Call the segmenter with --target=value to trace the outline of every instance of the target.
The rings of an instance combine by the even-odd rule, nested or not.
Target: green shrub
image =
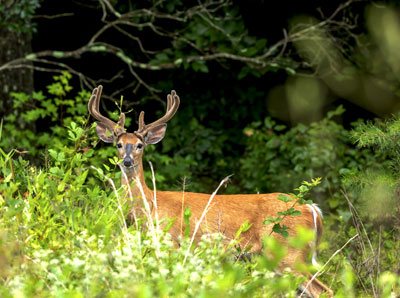
[[[282,125],[267,117],[263,123],[259,122],[252,123],[244,132],[248,137],[245,156],[240,160],[241,165],[240,180],[244,189],[248,192],[289,192],[304,180],[309,180],[315,177],[322,177],[322,183],[318,188],[314,189],[311,196],[314,202],[321,203],[322,208],[331,210],[346,209],[347,204],[339,190],[345,185],[342,179],[344,175],[382,162],[385,157],[368,150],[359,151],[352,143],[349,137],[351,133],[333,119],[345,112],[341,106],[333,111],[329,112],[326,118],[319,122],[315,122],[308,125],[300,124],[291,128]]]
[[[127,207],[117,194],[121,193],[115,147],[100,144],[87,113],[87,103],[90,93],[86,91],[75,92],[69,82],[70,74],[64,73],[56,77],[46,91],[31,94],[13,93],[15,108],[34,102],[34,106],[20,114],[16,110],[5,116],[1,125],[0,153],[0,296],[46,297],[50,296],[81,297],[151,297],[155,296],[210,297],[218,296],[261,297],[294,296],[296,287],[302,281],[289,272],[277,276],[273,271],[283,249],[279,244],[266,241],[267,254],[249,261],[233,261],[235,250],[222,246],[219,236],[204,239],[191,251],[187,237],[179,248],[174,248],[168,234],[159,231],[156,237],[148,231],[142,231],[134,226],[126,227],[125,218]],[[179,117],[173,119],[163,143],[146,148],[145,158],[155,163],[157,189],[182,189],[182,177],[190,190],[211,191],[219,182],[212,177],[226,177],[227,164],[240,165],[241,171],[234,176],[234,184],[229,186],[227,192],[290,192],[303,181],[319,176],[323,177],[321,185],[311,190],[311,198],[327,210],[325,218],[325,241],[321,243],[322,259],[326,259],[356,233],[360,235],[332,260],[321,280],[328,284],[332,281],[338,297],[354,297],[398,295],[399,286],[397,262],[400,250],[398,238],[398,192],[399,164],[397,136],[398,118],[374,124],[353,123],[354,131],[349,131],[335,121],[344,111],[339,107],[320,122],[288,128],[266,118],[264,123],[256,122],[245,129],[246,147],[244,156],[239,159],[233,155],[225,155],[228,136],[194,120],[184,127],[177,125]],[[19,123],[36,121],[46,123],[48,129],[31,131]],[[280,215],[265,219],[278,225]],[[115,193],[105,176],[115,181]],[[283,234],[286,227],[277,226],[276,231]],[[116,119],[119,113],[109,113],[109,117]],[[294,243],[304,243],[304,237]],[[359,149],[353,145],[358,140]]]
[[[113,191],[106,178],[113,175],[113,169],[90,168],[90,154],[75,151],[83,140],[79,127],[71,123],[67,135],[78,137],[72,147],[64,146],[62,152],[49,148],[49,158],[46,167],[40,168],[31,165],[20,156],[16,159],[12,158],[16,151],[5,152],[0,150],[0,175],[4,178],[0,184],[0,292],[3,297],[21,296],[26,297],[199,297],[233,296],[238,297],[274,297],[284,293],[288,297],[295,297],[296,287],[303,279],[290,273],[278,275],[271,271],[276,268],[277,261],[261,255],[256,262],[234,261],[234,242],[226,247],[221,240],[221,235],[203,237],[194,250],[188,238],[184,238],[179,248],[174,246],[167,232],[138,229],[134,226],[126,228],[125,219],[128,210],[120,196],[122,190]],[[278,258],[283,257],[283,248],[271,238],[266,244],[266,249]],[[95,174],[88,180],[90,171]]]

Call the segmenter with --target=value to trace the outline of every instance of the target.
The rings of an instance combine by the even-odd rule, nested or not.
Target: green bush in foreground
[[[289,272],[278,275],[273,272],[284,249],[272,240],[267,238],[265,245],[270,254],[256,257],[251,262],[235,259],[234,243],[227,247],[220,245],[221,234],[205,239],[194,248],[189,248],[189,239],[185,238],[180,247],[174,247],[165,231],[155,234],[135,226],[126,227],[125,218],[127,207],[116,194],[119,190],[120,173],[113,147],[98,146],[94,130],[88,125],[87,106],[88,92],[79,92],[74,97],[70,96],[69,74],[65,73],[55,77],[46,94],[39,92],[32,94],[34,107],[19,114],[13,110],[0,124],[0,245],[0,297],[7,297],[211,297],[294,297],[296,286],[302,281]],[[286,129],[267,118],[264,123],[254,123],[244,131],[248,135],[246,153],[239,161],[243,171],[237,175],[239,182],[229,187],[227,192],[284,191],[289,192],[305,179],[323,176],[321,187],[313,188],[312,198],[331,211],[325,215],[325,241],[321,243],[322,259],[326,260],[355,234],[359,235],[326,265],[319,279],[332,287],[337,297],[392,297],[400,294],[400,281],[398,273],[399,244],[398,238],[399,224],[398,209],[399,179],[398,116],[387,122],[364,125],[356,124],[352,133],[360,148],[356,148],[349,137],[350,132],[334,121],[344,111],[339,109],[320,122]],[[148,148],[147,157],[155,162],[157,189],[171,189],[178,177],[184,177],[188,167],[197,166],[195,160],[201,160],[209,151],[208,145],[199,151],[197,147],[171,159],[181,128],[171,126],[168,139],[159,147]],[[34,132],[26,128],[16,129],[20,121],[43,121],[49,124],[49,130]],[[15,107],[26,104],[30,96],[22,93],[13,93]],[[190,186],[203,190],[204,183],[193,181]],[[115,193],[105,176],[110,177],[118,189]],[[187,130],[199,129],[208,137],[207,131],[195,124]],[[217,151],[222,147],[221,142],[213,142],[212,147]],[[192,152],[203,152],[194,159]],[[301,232],[295,243],[303,241]],[[20,150],[30,150],[26,156]],[[278,220],[272,217],[266,220]]]
[[[85,155],[71,151],[61,152],[51,151],[48,168],[39,169],[28,165],[22,158],[12,159],[13,151],[7,154],[1,149],[0,172],[3,178],[0,188],[0,269],[1,283],[0,292],[2,297],[176,297],[218,297],[223,296],[246,297],[275,297],[281,293],[294,298],[296,288],[301,279],[289,273],[281,275],[273,273],[275,261],[259,256],[260,260],[255,262],[235,261],[232,246],[224,247],[221,243],[221,235],[204,238],[194,249],[189,247],[189,238],[184,239],[180,247],[175,248],[168,234],[161,231],[154,235],[152,231],[144,232],[134,226],[126,227],[124,218],[127,211],[120,199],[108,184],[105,190],[88,178],[89,169]],[[273,255],[281,255],[282,248],[279,244],[269,241],[267,245]],[[98,181],[104,180],[103,175],[98,175]]]
[[[305,279],[288,272],[276,274],[274,270],[285,249],[271,237],[265,240],[266,255],[255,257],[252,261],[236,260],[233,253],[234,241],[228,247],[221,244],[221,235],[206,237],[195,247],[189,247],[190,239],[184,238],[180,247],[175,247],[166,231],[143,230],[134,226],[126,227],[124,219],[127,211],[119,195],[110,186],[104,175],[113,175],[113,170],[106,166],[102,173],[90,168],[88,157],[83,153],[73,151],[77,146],[60,151],[49,151],[50,160],[45,168],[32,167],[20,157],[12,159],[15,152],[0,151],[0,174],[3,178],[0,187],[0,293],[2,297],[296,297],[296,287]],[[344,261],[337,271],[334,287],[338,297],[355,297],[355,277],[348,265]],[[398,290],[399,277],[390,273],[382,273],[379,278],[379,287],[384,295]],[[71,123],[69,131],[76,132],[78,127]],[[302,243],[300,232],[296,243]]]

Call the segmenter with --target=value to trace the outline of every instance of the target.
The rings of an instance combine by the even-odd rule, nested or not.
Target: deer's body
[[[276,205],[277,193],[260,195],[243,195],[239,196],[231,195],[218,195],[214,197],[201,226],[201,230],[195,235],[198,239],[204,234],[221,232],[227,241],[234,239],[236,233],[244,222],[248,221],[253,226],[248,230],[240,235],[245,239],[239,244],[243,249],[251,245],[251,252],[259,252],[262,248],[262,238],[271,233],[272,225],[263,225],[263,221],[270,215],[287,210],[290,206],[280,201],[278,201],[282,204]],[[171,229],[170,233],[176,238],[184,234],[180,229],[182,209],[181,205],[184,197],[184,202],[183,211],[188,205],[192,213],[191,218],[191,231],[205,209],[210,195],[198,193],[187,193],[165,192],[157,192],[158,212],[160,218],[177,218],[176,224]],[[286,226],[303,226],[310,229],[315,229],[313,219],[312,212],[307,206],[303,205],[298,208],[309,220],[304,220],[294,216],[285,218],[283,222]],[[273,235],[283,241],[283,237],[273,232]],[[318,216],[318,223],[322,223],[321,222]]]
[[[123,160],[120,166],[123,172],[121,184],[130,185],[127,193],[127,200],[133,205],[128,219],[132,220],[137,216],[143,214],[143,198],[149,205],[153,218],[157,209],[158,218],[169,218],[175,220],[169,232],[176,241],[184,234],[183,212],[188,205],[191,211],[190,224],[190,230],[193,234],[195,226],[200,219],[206,207],[211,195],[207,194],[186,192],[158,191],[154,192],[147,187],[144,179],[142,157],[145,145],[158,143],[164,136],[166,128],[166,123],[175,113],[179,105],[179,98],[173,90],[169,96],[166,115],[160,119],[148,125],[144,125],[144,113],[139,114],[139,129],[133,133],[128,133],[123,129],[125,117],[122,113],[119,122],[115,123],[101,115],[99,111],[99,104],[102,87],[98,86],[93,92],[89,105],[89,111],[99,122],[96,127],[98,135],[103,141],[111,143],[115,142],[118,149],[119,158]],[[199,231],[195,235],[195,239],[199,240],[202,235],[212,233],[223,233],[227,242],[235,238],[236,233],[245,221],[252,225],[249,229],[241,234],[242,240],[239,245],[244,249],[250,247],[250,252],[262,252],[262,238],[270,234],[286,245],[286,239],[276,233],[271,233],[272,225],[263,225],[264,220],[269,216],[276,216],[278,212],[285,211],[293,206],[277,199],[279,193],[263,194],[216,195],[207,210],[206,216],[201,223]],[[288,231],[290,236],[294,236],[296,232],[296,227],[303,227],[314,230],[316,234],[316,242],[318,242],[322,234],[322,216],[320,210],[314,205],[296,205],[295,209],[302,213],[298,216],[288,216],[284,218],[282,223],[290,228]],[[287,245],[288,253],[281,263],[280,268],[290,267],[294,269],[297,262],[305,262],[311,250],[315,245],[310,242],[310,246],[303,249],[297,249]],[[310,297],[319,297],[320,293],[327,292],[332,297],[332,291],[316,279],[310,283],[305,292]]]
[[[199,231],[196,235],[197,241],[203,234],[216,233],[223,233],[227,242],[235,238],[235,234],[244,222],[248,221],[253,226],[247,231],[240,234],[245,240],[240,243],[243,249],[251,246],[250,252],[260,252],[262,249],[262,238],[270,234],[284,242],[284,238],[280,234],[274,233],[271,234],[272,224],[268,225],[262,225],[267,216],[273,216],[280,212],[287,210],[292,205],[276,199],[280,193],[263,194],[217,195],[214,197]],[[195,224],[200,218],[210,198],[210,194],[187,192],[161,191],[156,191],[157,206],[157,210],[159,218],[166,218],[175,219],[175,223],[169,231],[176,241],[184,234],[181,228],[185,228],[182,224],[182,214],[188,205],[192,214],[190,218],[192,232]],[[285,218],[282,223],[289,227],[294,227],[301,226],[315,231],[319,238],[322,233],[322,221],[319,209],[313,205],[297,205],[296,209],[302,213],[302,216],[290,216]],[[134,208],[139,209],[143,208],[141,199],[142,194],[136,181],[137,177],[153,214],[155,212],[154,197],[154,192],[148,188],[142,174],[138,177],[134,174],[127,173],[128,183],[123,176],[121,184],[130,184],[132,198],[137,204]],[[292,229],[288,232],[293,236],[296,230]],[[307,254],[308,250],[303,252]]]

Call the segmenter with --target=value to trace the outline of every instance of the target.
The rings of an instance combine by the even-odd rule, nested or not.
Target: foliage
[[[5,112],[0,128],[0,297],[34,297],[61,296],[91,297],[216,296],[261,297],[294,296],[299,279],[286,271],[280,277],[272,272],[285,250],[270,238],[265,240],[267,253],[251,262],[235,261],[231,247],[222,247],[219,236],[201,241],[182,267],[190,241],[185,237],[181,247],[174,248],[167,234],[159,231],[156,237],[135,227],[125,227],[126,206],[110,188],[103,174],[115,181],[119,192],[119,173],[114,148],[99,143],[87,112],[88,91],[78,89],[70,74],[59,72],[67,69],[79,79],[82,86],[92,87],[100,81],[107,85],[107,95],[133,91],[122,107],[131,110],[139,103],[149,119],[162,113],[159,94],[176,88],[183,98],[180,111],[169,124],[167,134],[162,143],[146,148],[145,158],[154,163],[158,189],[168,189],[211,192],[221,178],[234,173],[233,183],[226,189],[227,193],[289,192],[305,180],[322,177],[321,184],[311,190],[311,196],[324,210],[324,238],[320,246],[323,261],[357,233],[358,237],[331,260],[321,278],[331,283],[337,297],[392,297],[400,295],[399,260],[400,247],[399,190],[400,161],[398,136],[400,117],[367,123],[347,121],[342,108],[329,112],[323,120],[291,127],[265,115],[273,112],[269,89],[285,80],[284,95],[279,93],[276,99],[314,119],[309,109],[321,112],[331,105],[332,95],[342,97],[379,115],[390,114],[397,105],[399,69],[399,24],[396,10],[383,3],[348,1],[338,6],[327,1],[315,15],[301,3],[291,6],[292,19],[283,3],[262,3],[271,12],[280,14],[288,28],[284,29],[255,5],[238,5],[229,1],[184,2],[180,1],[91,1],[89,6],[77,0],[66,4],[34,0],[6,1],[0,3],[0,29],[15,33],[20,41],[41,26],[46,29],[33,36],[33,52],[2,63],[0,71],[34,69],[37,92],[12,94],[14,110]],[[287,229],[279,224],[283,216],[296,216],[297,212],[289,208],[265,221],[275,225],[275,231],[284,235]],[[318,80],[287,80],[287,73],[291,76],[303,71],[321,75]],[[289,243],[304,243],[308,236],[300,232],[299,237]],[[46,75],[50,71],[58,72],[49,87]],[[115,107],[103,102],[102,111],[115,111]],[[36,123],[38,130],[32,131],[21,124]],[[273,27],[254,18],[259,12]],[[237,237],[252,225],[247,221],[238,232]],[[359,109],[353,107],[351,121],[357,118]],[[20,82],[12,80],[9,85],[16,89]],[[297,123],[292,114],[286,121]],[[286,9],[270,9],[278,4]],[[293,203],[285,196],[281,196],[289,205]],[[186,222],[190,216],[189,208],[185,213]],[[109,112],[111,118],[116,119],[118,114]],[[87,15],[94,16],[88,24]]]
[[[91,93],[86,91],[75,92],[70,84],[71,75],[65,72],[60,75],[54,76],[51,84],[47,86],[47,92],[40,91],[30,94],[12,92],[14,110],[3,118],[2,136],[0,140],[0,146],[8,150],[15,149],[22,154],[26,154],[30,161],[37,165],[44,160],[46,164],[52,150],[61,151],[70,151],[66,144],[75,144],[74,151],[83,153],[89,158],[93,156],[93,149],[96,148],[96,159],[90,159],[93,165],[100,166],[99,161],[109,161],[116,155],[116,150],[111,146],[104,146],[98,139],[96,134],[89,124],[89,114],[87,108],[87,103]],[[146,148],[145,160],[150,160],[155,164],[157,184],[162,188],[171,186],[178,190],[189,185],[191,190],[201,190],[206,184],[210,182],[210,178],[202,182],[196,182],[193,178],[212,167],[216,158],[221,158],[226,137],[220,136],[210,128],[206,128],[194,119],[184,129],[172,123],[162,144]],[[28,128],[16,130],[18,121],[35,122],[46,129],[32,131]],[[114,113],[109,113],[109,118],[116,119],[120,110],[115,110]],[[125,126],[129,127],[132,119],[128,117]],[[146,171],[146,177],[150,180],[151,171]],[[217,179],[226,173],[218,173]],[[182,185],[182,179],[186,179],[185,185]],[[110,166],[115,168],[115,164],[111,162]],[[83,139],[77,144],[76,139]],[[22,113],[18,108],[24,107]],[[212,184],[208,188],[213,188]]]
[[[34,14],[35,10],[40,6],[39,0],[28,0],[16,1],[4,0],[0,5],[0,27],[5,27],[9,30],[13,32],[22,33],[33,33],[35,28],[31,20]]]
[[[366,292],[376,298],[382,290],[382,297],[388,297],[389,293],[398,291],[398,261],[400,248],[399,235],[400,228],[399,223],[399,201],[398,168],[399,153],[397,139],[400,116],[396,115],[387,120],[376,120],[375,122],[359,123],[350,134],[351,140],[357,143],[358,151],[363,152],[373,152],[377,156],[387,156],[384,162],[366,164],[361,168],[355,169],[344,176],[344,184],[346,188],[342,193],[348,203],[352,224],[351,226],[345,225],[342,218],[330,218],[326,221],[327,225],[327,237],[335,237],[340,241],[344,241],[351,235],[356,234],[360,235],[352,246],[345,250],[349,261],[358,282]],[[383,279],[392,285],[391,290],[381,284]],[[336,267],[342,264],[334,262]]]
[[[222,246],[219,236],[203,239],[192,252],[187,262],[183,262],[189,247],[188,230],[181,247],[172,249],[173,244],[165,232],[158,232],[156,237],[133,226],[127,228],[124,219],[128,210],[123,201],[112,191],[103,175],[118,181],[120,176],[113,147],[99,145],[93,127],[88,125],[87,108],[88,91],[79,91],[74,97],[69,74],[63,73],[55,78],[46,91],[31,94],[13,93],[15,107],[25,106],[32,95],[33,108],[19,115],[14,112],[6,116],[2,124],[1,146],[8,149],[1,151],[0,215],[0,250],[2,283],[0,290],[3,296],[23,295],[28,297],[64,295],[87,296],[171,296],[181,292],[184,297],[202,296],[273,297],[283,291],[288,295],[294,295],[296,287],[302,280],[289,272],[279,276],[272,272],[283,256],[284,248],[270,240],[266,240],[265,246],[270,252],[250,262],[244,261],[231,262],[235,254],[234,245]],[[345,186],[354,197],[355,208],[361,209],[363,200],[358,198],[358,194],[370,194],[396,185],[396,151],[393,143],[397,118],[380,124],[378,136],[387,135],[387,143],[381,143],[372,151],[366,148],[359,150],[352,145],[348,131],[333,120],[344,111],[340,108],[321,121],[288,129],[267,118],[264,123],[254,123],[244,131],[247,138],[246,154],[241,160],[240,182],[229,187],[234,190],[240,186],[252,191],[255,186],[262,190],[275,184],[282,190],[317,173],[326,176],[318,187],[314,188],[321,180],[303,184],[293,198],[282,195],[281,199],[288,202],[288,209],[265,220],[276,225],[275,232],[285,235],[286,229],[279,222],[284,216],[297,216],[296,211],[290,207],[296,197],[302,200],[312,187],[313,197],[326,198],[326,193],[332,193],[334,198],[340,198],[339,188]],[[363,235],[370,234],[369,238],[359,237],[356,244],[344,249],[344,256],[336,257],[327,271],[339,277],[333,288],[339,297],[362,296],[366,293],[387,293],[389,288],[397,292],[398,278],[395,274],[399,248],[396,233],[381,228],[378,232],[368,223],[361,229],[363,219],[352,209],[346,211],[345,202],[333,206],[331,197],[326,200],[342,217],[329,217],[325,220],[327,239],[337,239],[337,243],[344,243],[356,233]],[[213,154],[220,154],[225,143],[214,133],[195,121],[184,129],[171,125],[163,147],[148,147],[147,156],[156,166],[156,183],[167,186],[193,166],[199,166],[209,153],[207,148],[213,148]],[[370,124],[354,123],[353,138],[363,139],[363,144],[376,144],[370,131],[379,129]],[[14,130],[14,124],[21,118],[30,121],[45,121],[52,131]],[[180,137],[189,137],[192,127],[203,137],[188,142],[194,146],[189,147],[171,158],[181,144]],[[298,238],[288,240],[293,246],[306,245],[310,238],[307,233],[298,231]],[[379,256],[374,249],[360,253],[357,247],[369,247],[370,243],[385,250],[385,256]],[[368,188],[368,183],[354,185],[354,179],[368,179],[380,182],[380,188],[375,184]],[[323,242],[321,246],[324,256],[336,249],[334,243]],[[392,180],[378,179],[379,170],[393,169],[384,173]],[[236,241],[240,240],[240,234],[252,225],[245,222],[237,234]],[[355,216],[359,223],[352,228],[348,219]],[[370,175],[359,175],[368,166]],[[12,148],[14,144],[21,144],[17,151]],[[117,113],[110,113],[110,117],[117,119]],[[185,220],[191,216],[187,209]],[[221,169],[217,166],[213,168],[217,173]],[[189,178],[197,177],[195,171]],[[90,170],[93,165],[98,171]]]
[[[311,189],[313,187],[317,186],[321,182],[321,178],[312,179],[312,182],[303,181],[302,185],[297,189],[298,194],[285,195],[281,194],[276,197],[280,200],[286,203],[288,207],[288,209],[284,211],[278,212],[276,217],[268,217],[263,223],[264,225],[273,224],[272,232],[280,234],[284,237],[287,238],[290,234],[286,231],[290,228],[280,222],[282,222],[284,218],[291,216],[297,216],[302,215],[300,211],[293,208],[297,205],[312,204],[312,200],[305,200],[305,196]]]
[[[278,260],[260,256],[256,262],[233,262],[233,243],[224,247],[220,234],[203,238],[184,263],[190,242],[188,238],[183,239],[179,248],[175,248],[168,234],[159,230],[154,238],[151,230],[125,226],[125,217],[128,211],[119,195],[122,189],[115,192],[107,185],[98,183],[114,173],[102,169],[93,179],[89,179],[90,155],[77,151],[86,140],[73,121],[67,133],[76,141],[72,146],[65,146],[63,151],[50,149],[47,167],[39,168],[32,166],[20,156],[13,160],[14,150],[7,153],[0,149],[0,174],[3,178],[0,187],[0,257],[2,261],[0,268],[0,292],[3,297],[21,296],[28,297],[46,297],[50,296],[73,297],[152,297],[156,296],[209,297],[229,296],[242,297],[273,297],[282,293],[295,298],[296,287],[302,279],[289,272],[282,275],[273,274]],[[266,242],[266,250],[281,258],[283,249],[279,243],[270,240]],[[120,207],[122,212],[116,212]]]
[[[377,121],[374,123],[369,122],[358,126],[353,132],[351,136],[361,150],[366,147],[372,148],[376,153],[388,155],[388,161],[384,164],[378,164],[373,167],[369,167],[355,173],[356,175],[350,176],[349,179],[353,184],[353,186],[358,187],[358,192],[361,202],[361,209],[362,215],[369,217],[375,224],[397,225],[399,220],[398,212],[400,204],[399,191],[399,182],[398,184],[400,165],[400,153],[398,139],[400,128],[400,117],[397,115],[385,121]]]
[[[101,174],[89,168],[91,155],[77,151],[86,140],[81,132],[85,130],[72,122],[66,133],[75,139],[61,151],[50,149],[46,167],[40,168],[32,166],[13,150],[7,153],[0,149],[0,174],[2,178],[0,185],[0,260],[0,292],[3,297],[23,296],[28,297],[47,297],[51,296],[72,297],[152,297],[156,296],[207,297],[276,297],[280,295],[295,297],[297,285],[304,280],[287,271],[279,275],[273,272],[286,250],[273,238],[268,237],[264,242],[266,254],[255,258],[252,262],[244,261],[233,261],[235,241],[226,246],[222,245],[221,236],[203,237],[184,263],[190,241],[186,236],[179,247],[175,247],[166,231],[157,231],[154,238],[151,230],[125,226],[125,217],[128,211],[120,197],[121,189],[114,193],[104,177],[113,177],[113,171],[99,169]],[[341,265],[336,287],[340,287],[335,297],[355,297],[355,275],[349,265]],[[384,272],[379,277],[379,288],[384,293],[398,293],[398,277],[389,272]],[[310,236],[299,229],[297,238],[289,241],[295,245],[307,245]],[[302,195],[309,190],[310,183],[298,188]],[[95,172],[94,176],[90,179],[89,171]],[[340,257],[338,263],[345,261]],[[240,230],[236,238],[240,239]]]
[[[65,73],[53,77],[54,82],[47,87],[47,93],[41,91],[30,94],[12,92],[11,95],[14,99],[13,104],[14,109],[3,118],[2,137],[0,140],[0,146],[8,151],[13,149],[17,149],[17,154],[27,154],[29,160],[35,164],[40,164],[43,160],[46,167],[50,158],[59,151],[61,161],[67,158],[66,155],[73,153],[84,154],[86,158],[90,159],[93,155],[93,148],[98,142],[93,130],[88,126],[88,121],[87,102],[90,95],[89,91],[80,91],[73,97],[71,96],[72,86],[69,85],[70,73]],[[39,124],[45,125],[46,130],[32,131],[28,128],[16,130],[17,125],[20,120],[28,122],[35,122]],[[105,159],[112,157],[112,152],[111,148],[100,148],[96,150],[98,155]],[[93,160],[95,166],[100,164],[94,160]],[[17,108],[23,107],[26,108],[21,111]],[[68,146],[73,145],[73,150]]]
[[[339,190],[348,184],[342,182],[342,176],[351,177],[359,169],[364,169],[379,164],[384,167],[389,166],[385,160],[389,150],[381,153],[356,149],[349,138],[349,131],[335,121],[344,111],[341,107],[329,113],[326,119],[306,125],[300,124],[289,129],[268,117],[263,122],[254,122],[244,130],[246,145],[244,157],[240,158],[232,149],[241,150],[242,139],[230,138],[226,133],[207,127],[193,117],[185,126],[179,122],[186,122],[188,110],[178,113],[169,125],[167,134],[162,143],[146,148],[145,159],[153,162],[156,172],[156,181],[160,189],[185,189],[190,191],[211,192],[219,180],[232,170],[235,174],[233,184],[227,188],[227,192],[233,193],[244,192],[289,192],[304,180],[319,176],[323,177],[321,185],[312,191],[313,200],[323,204],[333,210],[339,209],[340,214],[348,219],[350,213],[343,210],[346,204]],[[38,165],[41,159],[48,160],[48,152],[44,149],[65,150],[65,140],[73,142],[77,136],[85,140],[74,150],[93,156],[92,148],[96,147],[96,157],[90,161],[95,165],[100,166],[99,160],[106,161],[116,154],[114,148],[98,144],[98,138],[88,125],[87,101],[90,95],[87,91],[75,92],[69,82],[71,77],[67,72],[54,77],[54,82],[47,87],[47,92],[35,92],[31,95],[20,93],[12,93],[15,108],[30,105],[20,115],[17,108],[4,117],[3,125],[3,137],[0,141],[0,145],[9,150],[16,147],[20,151],[28,151],[28,158]],[[15,130],[16,123],[22,119],[29,122],[45,123],[49,129],[34,132],[27,129]],[[110,118],[117,119],[119,110],[109,114]],[[75,132],[67,131],[66,127],[80,130],[82,124],[84,130]],[[150,178],[151,172],[146,170],[146,178]],[[131,120],[128,116],[126,126],[130,126]],[[107,166],[116,167],[112,164]]]
[[[340,105],[336,110],[328,113],[327,117],[318,122],[314,122],[308,125],[302,124],[289,128],[282,124],[278,124],[268,116],[264,122],[255,122],[245,129],[244,133],[248,136],[245,156],[241,160],[241,170],[240,174],[243,188],[250,192],[273,192],[277,191],[288,192],[305,179],[310,179],[318,176],[323,177],[321,185],[312,192],[313,200],[326,206],[333,210],[347,205],[340,192],[340,188],[344,186],[342,176],[356,170],[377,164],[384,161],[384,156],[368,150],[359,151],[353,145],[349,137],[349,131],[333,119],[345,112]]]
[[[390,163],[391,163],[390,167],[393,171],[393,175],[399,175],[400,162],[397,158],[400,151],[400,145],[398,141],[400,134],[400,117],[397,115],[385,121],[379,119],[374,123],[370,122],[364,123],[356,127],[353,131],[351,137],[357,144],[359,148],[372,147],[377,151],[385,153],[391,157]]]

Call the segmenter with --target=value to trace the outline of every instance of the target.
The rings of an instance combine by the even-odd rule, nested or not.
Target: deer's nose
[[[124,159],[123,162],[124,166],[127,167],[131,167],[133,163],[132,159],[128,157]]]

